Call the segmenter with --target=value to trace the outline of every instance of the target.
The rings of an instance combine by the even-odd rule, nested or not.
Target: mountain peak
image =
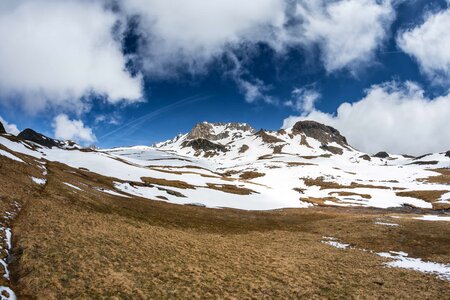
[[[197,139],[201,139],[212,140],[212,141],[224,139],[238,133],[252,133],[256,131],[250,126],[246,123],[210,123],[205,121],[195,125],[192,129],[187,135],[187,139],[192,140]]]
[[[335,142],[340,145],[344,146],[348,146],[346,138],[340,134],[338,130],[330,126],[325,125],[314,121],[308,120],[300,121],[294,124],[292,129],[294,133],[302,133],[309,137],[313,138],[319,141],[323,144],[326,144]]]

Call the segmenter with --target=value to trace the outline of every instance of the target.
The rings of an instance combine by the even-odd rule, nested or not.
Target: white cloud
[[[339,106],[336,116],[315,110],[306,115],[298,117],[292,116],[284,120],[283,127],[289,127],[299,120],[314,120],[337,128],[348,140],[351,145],[363,151],[371,153],[384,150],[394,153],[406,153],[418,155],[430,152],[436,152],[450,149],[450,131],[448,127],[450,112],[450,94],[434,98],[429,98],[424,95],[424,91],[414,83],[408,82],[404,84],[399,84],[395,82],[390,82],[380,85],[375,85],[368,89],[365,97],[354,103],[344,103]]]
[[[65,140],[74,140],[74,141],[86,144],[95,142],[96,138],[91,128],[85,126],[81,120],[71,120],[66,114],[61,114],[55,117],[53,124],[55,138]]]
[[[450,8],[428,16],[422,24],[404,31],[399,34],[397,38],[397,45],[405,52],[416,59],[424,73],[437,83],[450,84],[450,36],[449,32],[450,26]]]
[[[395,18],[395,10],[391,0],[353,0],[337,1],[315,0],[297,1],[294,17],[300,21],[299,25],[290,31],[291,36],[289,38],[304,44],[318,44],[321,50],[323,63],[327,71],[331,72],[345,68],[355,71],[373,59],[375,50],[381,45],[387,34],[390,26]]]
[[[0,5],[0,95],[4,99],[20,99],[24,109],[33,112],[52,106],[60,107],[81,112],[86,106],[80,99],[93,93],[107,97],[107,101],[114,103],[124,100],[133,102],[141,99],[141,77],[132,77],[125,69],[126,57],[122,54],[120,42],[113,36],[113,28],[118,20],[118,16],[102,7],[100,1],[85,1],[27,0],[21,1],[5,0]]]
[[[14,135],[17,135],[21,132],[15,124],[11,124],[7,122],[4,118],[0,116],[0,121],[3,125],[5,129],[5,131]]]
[[[304,115],[309,113],[314,110],[316,102],[320,99],[321,95],[320,93],[313,89],[307,88],[297,88],[292,91],[292,95],[290,100],[284,102],[284,105],[296,110],[300,112]]]
[[[214,57],[223,53],[229,45],[245,42],[255,42],[266,39],[273,28],[281,28],[285,19],[285,0],[217,0],[213,1],[209,0],[127,0],[121,2],[127,14],[136,14],[141,16],[140,23],[141,32],[149,39],[144,52],[145,57],[144,64],[147,71],[153,75],[167,76],[179,70],[194,72],[200,72],[204,70],[205,65]]]

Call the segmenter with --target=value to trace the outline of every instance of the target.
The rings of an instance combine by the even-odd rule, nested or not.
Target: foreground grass
[[[20,298],[50,299],[77,298],[157,299],[172,298],[359,298],[450,298],[450,283],[419,272],[383,267],[383,259],[373,254],[358,250],[340,250],[321,243],[322,236],[334,236],[359,248],[381,251],[395,250],[408,252],[410,256],[446,263],[450,263],[450,228],[446,222],[426,222],[409,219],[395,219],[399,227],[376,226],[375,221],[381,218],[389,219],[389,212],[382,210],[339,208],[323,208],[261,212],[249,212],[226,209],[208,209],[190,206],[179,206],[157,201],[116,197],[97,191],[94,187],[111,188],[111,179],[72,169],[57,163],[50,163],[47,186],[38,187],[29,182],[17,196],[24,205],[13,226],[14,260],[12,266],[13,288]],[[17,184],[6,184],[12,178],[26,181],[26,177],[18,177],[21,171],[12,166],[0,168],[0,172],[10,172],[11,178],[0,177],[5,183],[0,190],[5,200]],[[82,192],[66,186],[63,181],[80,187]]]

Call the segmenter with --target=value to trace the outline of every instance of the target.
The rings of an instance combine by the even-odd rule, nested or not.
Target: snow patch
[[[422,215],[424,216],[414,218],[414,219],[426,221],[450,221],[450,216],[446,216],[430,215]]]
[[[76,186],[69,183],[63,182],[64,184],[72,188],[77,190],[82,191],[82,189]]]
[[[390,267],[395,267],[414,270],[420,272],[434,274],[439,278],[445,280],[450,281],[450,265],[432,262],[423,261],[419,258],[409,258],[407,253],[403,252],[397,252],[392,251],[388,252],[376,253],[382,257],[394,260],[385,264]]]
[[[338,242],[336,238],[332,237],[323,237],[322,243],[329,245],[338,249],[348,249],[350,248],[350,244],[346,244],[344,243]]]
[[[1,155],[13,160],[24,163],[25,162],[21,159],[17,157],[10,153],[0,149],[0,155]]]
[[[47,181],[46,179],[37,178],[35,177],[31,177],[32,181],[37,184],[40,185],[45,185]]]

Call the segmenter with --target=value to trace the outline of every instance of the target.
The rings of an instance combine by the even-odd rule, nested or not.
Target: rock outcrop
[[[373,156],[373,157],[382,158],[388,158],[389,156],[390,155],[386,152],[383,151],[379,152],[374,155]]]
[[[303,134],[307,136],[315,139],[319,141],[325,145],[334,142],[342,146],[348,147],[348,144],[346,138],[340,134],[340,132],[334,128],[314,121],[300,121],[296,123],[293,127],[293,134]]]
[[[445,156],[450,158],[450,150],[446,152]]]
[[[182,146],[185,147],[190,147],[195,150],[198,151],[205,151],[205,152],[209,151],[222,152],[226,152],[227,148],[224,146],[220,144],[214,143],[206,139],[201,138],[193,140],[184,142],[183,142]]]
[[[249,125],[245,123],[213,123],[203,122],[195,125],[193,129],[188,133],[187,138],[188,140],[203,139],[214,141],[224,139],[230,137],[231,134],[239,135],[239,132],[248,132],[253,133],[254,129]]]
[[[37,132],[31,129],[28,128],[19,133],[18,138],[20,138],[24,140],[30,141],[40,145],[48,148],[57,147],[61,146],[62,142],[55,140]]]
[[[2,134],[6,133],[5,129],[2,123],[0,121],[0,134]]]

